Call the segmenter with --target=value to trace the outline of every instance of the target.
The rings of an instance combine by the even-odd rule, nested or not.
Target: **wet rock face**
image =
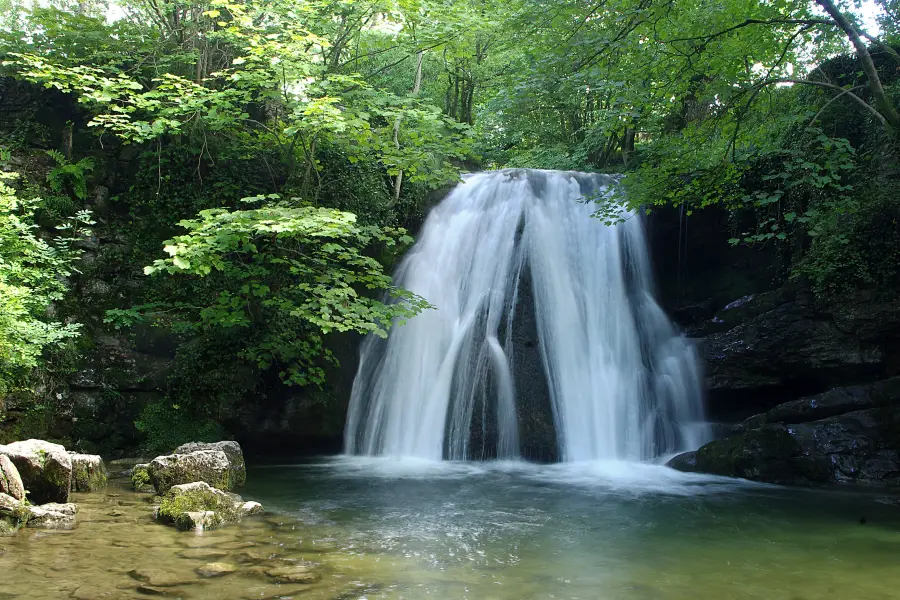
[[[64,530],[73,529],[76,524],[77,505],[69,503],[62,504],[58,503],[50,503],[39,506],[32,506],[28,507],[30,517],[27,523],[27,527],[32,528],[60,530]]]
[[[766,412],[752,417],[735,426],[733,435],[707,444],[697,451],[680,455],[669,462],[669,466],[684,471],[703,472],[782,484],[836,483],[900,484],[900,376],[866,386],[844,387],[779,405]]]
[[[5,494],[10,496],[15,499],[20,501],[25,499],[25,489],[21,478],[16,467],[6,455],[0,453],[0,494]]]
[[[26,525],[31,515],[27,508],[22,501],[0,492],[0,536],[13,534]]]
[[[150,481],[159,494],[165,494],[172,486],[196,482],[205,482],[213,487],[224,490],[230,490],[234,488],[232,479],[233,469],[232,464],[225,453],[219,450],[202,450],[186,454],[175,454],[157,457],[149,464],[148,471]]]
[[[67,503],[71,486],[72,468],[71,458],[63,446],[33,439],[0,446],[0,454],[6,455],[18,470],[25,488],[28,492],[28,500],[34,504],[42,504],[52,502]]]
[[[710,412],[714,419],[741,413],[742,408],[749,410],[764,410],[790,398],[850,383],[874,380],[896,372],[891,366],[900,329],[900,303],[879,301],[863,296],[839,306],[819,307],[810,292],[799,285],[788,285],[776,291],[744,297],[733,302],[716,313],[714,317],[689,327],[688,334],[701,338],[706,368]]]

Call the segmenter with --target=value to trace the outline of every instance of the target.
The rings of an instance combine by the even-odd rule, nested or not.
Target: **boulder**
[[[278,567],[267,569],[265,573],[280,583],[314,583],[320,580],[320,574],[307,565],[290,565],[288,566]]]
[[[236,572],[239,568],[229,563],[215,562],[213,563],[209,563],[196,569],[197,574],[203,577],[208,578],[221,577]]]
[[[211,450],[224,452],[231,464],[231,489],[242,487],[246,481],[246,470],[245,463],[241,447],[236,441],[221,441],[213,443],[191,442],[180,446],[174,450],[173,454],[188,454],[200,451]]]
[[[893,378],[865,386],[854,386],[839,388],[779,405],[766,412],[747,419],[734,428],[735,435],[708,443],[695,452],[682,454],[669,461],[668,465],[681,471],[702,472],[782,484],[837,483],[900,484],[900,378]]]
[[[20,501],[25,499],[25,489],[21,478],[17,469],[10,459],[5,454],[0,454],[0,494],[6,494]]]
[[[258,514],[262,513],[264,510],[262,506],[259,502],[252,501],[248,501],[241,504],[240,509],[241,516],[246,516]]]
[[[106,485],[108,476],[107,470],[103,461],[99,455],[90,455],[86,454],[70,453],[70,457],[72,462],[72,474],[71,491],[80,492],[91,492],[100,489]]]
[[[26,525],[31,515],[27,508],[23,502],[6,494],[0,493],[0,535],[8,535],[14,533]]]
[[[16,442],[0,447],[0,454],[5,454],[16,466],[28,495],[29,501],[34,504],[42,504],[50,502],[67,503],[71,486],[72,470],[72,463],[69,455],[63,446],[40,440],[31,439],[26,441]]]
[[[244,501],[236,501],[227,493],[213,487],[202,481],[172,486],[163,499],[157,512],[156,518],[165,523],[174,524],[179,530],[201,530],[212,529],[228,524],[238,522],[241,517],[240,508]]]
[[[49,503],[39,506],[28,506],[30,517],[27,522],[27,527],[32,528],[64,530],[75,528],[76,521],[77,505],[69,503],[62,504],[58,503]]]
[[[157,457],[149,464],[148,471],[151,482],[158,494],[165,494],[172,486],[195,482],[205,482],[213,487],[224,490],[233,489],[232,477],[234,472],[230,461],[225,453],[219,450],[201,450],[187,454],[175,454]]]

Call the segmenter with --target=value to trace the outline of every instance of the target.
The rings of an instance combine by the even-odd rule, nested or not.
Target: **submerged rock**
[[[321,579],[321,575],[310,566],[302,565],[291,565],[280,567],[270,568],[265,571],[266,575],[273,578],[280,583],[315,583]]]
[[[234,565],[220,562],[216,562],[210,563],[196,569],[197,574],[205,578],[221,577],[236,572],[239,568]]]
[[[91,455],[75,453],[70,453],[70,457],[72,462],[72,472],[71,491],[80,492],[92,492],[106,486],[108,477],[107,469],[102,459],[99,455]]]
[[[31,439],[26,441],[16,442],[4,446],[0,445],[0,454],[6,455],[16,467],[27,490],[29,501],[35,504],[42,504],[50,502],[67,503],[71,486],[72,470],[71,458],[63,446],[40,440]]]
[[[150,481],[159,494],[165,494],[173,486],[196,482],[203,482],[221,490],[233,490],[233,468],[227,456],[223,451],[215,450],[202,450],[186,454],[176,454],[156,457],[149,465],[148,470]]]
[[[27,527],[32,528],[65,530],[74,528],[76,523],[77,505],[70,503],[63,504],[55,503],[50,503],[39,506],[29,506],[30,517],[27,523]]]
[[[258,502],[252,501],[248,501],[241,504],[240,510],[241,516],[246,516],[258,514],[264,512],[262,505]]]
[[[213,443],[193,442],[182,445],[175,449],[173,454],[189,454],[200,451],[209,450],[220,451],[225,453],[231,466],[230,489],[241,487],[246,483],[246,470],[245,463],[241,447],[236,441],[221,441]]]
[[[5,454],[0,454],[0,494],[6,494],[20,501],[25,499],[25,489],[20,475],[17,469],[10,459]]]

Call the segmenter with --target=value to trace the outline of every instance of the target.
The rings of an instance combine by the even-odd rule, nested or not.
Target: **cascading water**
[[[616,227],[590,217],[597,207],[583,198],[605,194],[614,181],[608,176],[555,171],[509,170],[472,174],[430,213],[419,238],[394,277],[397,284],[426,298],[436,307],[393,329],[387,340],[370,337],[363,344],[346,427],[346,451],[351,454],[410,456],[436,460],[469,458],[474,413],[484,430],[491,424],[498,458],[514,458],[520,455],[517,397],[513,365],[517,351],[512,334],[518,302],[534,302],[538,340],[560,454],[565,461],[604,459],[647,459],[678,450],[698,447],[707,435],[702,424],[701,375],[694,348],[676,330],[654,300],[649,261],[640,217],[630,214]],[[530,298],[520,294],[524,278],[530,278]]]

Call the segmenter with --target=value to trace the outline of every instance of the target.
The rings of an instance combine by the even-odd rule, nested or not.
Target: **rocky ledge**
[[[778,405],[765,412],[751,417],[734,426],[729,436],[706,444],[697,451],[682,454],[669,461],[668,466],[682,471],[707,473],[781,484],[833,483],[900,484],[900,376],[866,385],[835,388],[825,392]]]

